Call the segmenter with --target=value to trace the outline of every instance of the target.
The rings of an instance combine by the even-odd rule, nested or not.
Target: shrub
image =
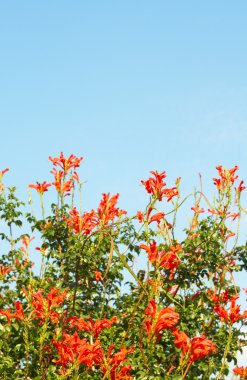
[[[242,192],[245,188],[242,181],[238,182],[237,166],[229,170],[217,166],[218,178],[213,178],[217,193],[213,201],[208,200],[202,190],[195,191],[190,223],[183,233],[183,238],[177,239],[177,222],[182,204],[192,198],[180,199],[180,177],[172,188],[168,188],[165,182],[166,173],[153,171],[149,179],[140,181],[150,198],[144,211],[139,211],[133,216],[128,216],[118,205],[119,194],[112,195],[104,193],[96,210],[84,211],[76,206],[77,191],[81,197],[82,184],[77,171],[83,159],[71,155],[67,158],[61,153],[59,157],[49,158],[53,165],[52,174],[54,178],[52,183],[42,182],[28,185],[40,195],[42,218],[36,218],[16,196],[14,187],[5,188],[2,179],[8,168],[0,172],[0,215],[3,225],[1,235],[7,253],[3,253],[0,262],[0,379],[100,379],[104,380],[153,379],[177,380],[182,379],[223,379],[229,374],[229,364],[232,360],[237,365],[236,356],[246,343],[244,331],[246,324],[247,311],[241,311],[238,299],[241,290],[234,282],[234,273],[247,269],[246,246],[237,246],[237,242],[241,213],[246,212],[240,202]],[[49,215],[45,217],[45,193],[55,188],[58,200],[49,206]],[[40,256],[40,273],[36,268],[38,261],[32,262],[30,254],[34,238],[34,233],[39,245],[36,249]],[[242,378],[247,378],[247,367],[235,367],[234,373]],[[143,265],[143,269],[136,273],[133,264],[138,257]],[[29,195],[29,205],[32,211],[32,199]],[[24,228],[29,232],[23,233]]]

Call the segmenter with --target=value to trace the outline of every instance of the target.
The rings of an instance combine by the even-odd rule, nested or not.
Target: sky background
[[[121,193],[121,206],[132,213],[144,206],[147,198],[140,186],[140,179],[147,179],[149,170],[167,170],[169,186],[178,176],[182,177],[182,193],[186,195],[199,185],[198,173],[202,173],[204,191],[211,195],[213,191],[212,177],[216,175],[215,166],[221,164],[229,168],[236,164],[240,166],[239,176],[247,181],[247,78],[246,74],[247,60],[247,1],[164,1],[108,1],[15,1],[9,0],[0,2],[0,160],[1,170],[8,166],[11,170],[6,177],[7,184],[16,184],[25,199],[27,185],[36,181],[51,180],[48,156],[57,156],[62,150],[66,156],[71,153],[86,158],[79,174],[85,182],[84,203],[86,210],[97,206],[102,192]],[[242,242],[246,240],[247,228],[245,223],[241,233]],[[246,286],[243,278],[239,277],[241,284]]]

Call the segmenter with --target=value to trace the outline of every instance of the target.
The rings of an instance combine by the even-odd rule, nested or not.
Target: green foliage
[[[236,168],[228,170],[217,167],[220,179],[214,179],[219,192],[212,205],[202,192],[196,192],[192,219],[180,240],[174,235],[178,228],[179,212],[184,202],[179,199],[179,180],[172,189],[168,189],[163,181],[165,173],[152,172],[153,177],[142,183],[150,195],[150,200],[145,210],[132,217],[126,217],[125,212],[117,207],[118,194],[114,196],[105,193],[96,211],[79,213],[73,204],[77,184],[80,192],[81,186],[76,170],[81,160],[72,155],[66,160],[62,154],[58,158],[50,159],[53,163],[54,183],[31,185],[40,194],[42,218],[38,220],[16,196],[14,187],[5,189],[0,181],[0,218],[3,224],[1,237],[5,244],[0,261],[0,379],[25,379],[142,380],[224,379],[229,374],[229,363],[233,361],[237,366],[236,355],[247,344],[243,328],[246,324],[247,312],[242,312],[237,302],[240,290],[232,279],[235,272],[247,269],[246,246],[237,246],[237,239],[231,244],[234,234],[230,226],[245,212],[240,203],[240,195],[244,186],[233,189]],[[49,207],[49,215],[45,217],[43,194],[52,184],[57,191],[58,201]],[[29,257],[34,233],[40,243],[38,249],[41,259],[40,270],[36,269],[37,263],[33,263]],[[203,203],[211,208],[204,217]],[[144,268],[136,270],[137,259]],[[23,233],[23,226],[33,232]],[[236,223],[236,237],[240,223]]]

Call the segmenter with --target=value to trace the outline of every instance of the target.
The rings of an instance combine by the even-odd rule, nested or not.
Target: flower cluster
[[[160,267],[158,268],[163,268],[170,271],[170,275],[169,279],[173,279],[175,269],[176,269],[180,262],[179,258],[178,253],[183,251],[182,246],[178,244],[174,246],[170,246],[168,251],[165,252],[164,250],[158,251],[158,247],[155,241],[150,243],[149,242],[149,246],[142,244],[141,243],[140,248],[144,249],[148,254],[148,258],[150,262],[151,263],[155,266]]]
[[[79,318],[75,316],[73,316],[69,321],[70,326],[74,326],[75,327],[80,331],[86,331],[96,339],[97,339],[103,329],[110,328],[112,324],[116,322],[118,317],[114,316],[111,320],[104,318],[102,320],[98,320],[94,322],[90,316],[89,321],[85,321],[83,317]]]
[[[119,194],[103,193],[98,206],[88,211],[82,210],[82,183],[79,179],[78,170],[83,159],[72,154],[68,158],[62,153],[57,157],[50,157],[53,179],[28,185],[37,191],[40,197],[42,219],[36,219],[33,207],[31,213],[22,213],[23,203],[18,200],[13,189],[4,187],[1,180],[8,169],[0,171],[0,221],[4,226],[0,236],[4,241],[0,263],[0,378],[50,379],[57,378],[82,380],[86,379],[119,380],[150,379],[205,379],[212,378],[223,379],[229,369],[230,361],[235,360],[238,352],[247,343],[243,330],[247,324],[247,311],[242,311],[238,303],[240,292],[234,281],[234,271],[246,270],[246,246],[237,246],[238,231],[241,214],[246,211],[240,203],[240,195],[244,188],[243,181],[237,182],[237,165],[230,170],[217,166],[218,177],[213,179],[219,194],[210,201],[202,191],[195,192],[194,203],[189,205],[193,212],[188,228],[183,229],[182,240],[177,237],[180,208],[188,198],[180,201],[179,178],[171,189],[165,184],[166,172],[151,171],[151,177],[141,182],[150,198],[145,208],[134,213],[130,218],[119,205]],[[45,217],[47,202],[42,195],[52,188],[57,192],[55,203],[51,204],[49,215]],[[247,367],[234,367],[233,373],[242,379],[247,379]],[[32,230],[41,245],[33,252],[32,242],[35,236],[28,235]],[[229,250],[227,242],[231,236],[235,237],[234,247]],[[30,259],[34,252],[42,256],[34,264]],[[23,233],[28,221],[29,233]]]
[[[41,195],[48,190],[49,187],[53,185],[61,197],[70,195],[70,193],[74,186],[74,180],[79,181],[79,177],[76,169],[80,167],[81,162],[83,159],[82,157],[78,158],[72,154],[67,158],[64,157],[63,152],[61,152],[59,157],[49,157],[49,160],[53,163],[54,167],[51,171],[54,177],[54,182],[50,183],[44,181],[41,183],[37,181],[36,184],[30,184],[29,187],[34,189]],[[56,170],[58,166],[59,170]]]
[[[154,198],[158,200],[158,201],[162,201],[163,197],[167,198],[167,201],[170,201],[173,197],[178,195],[178,191],[177,187],[170,188],[166,188],[166,183],[163,181],[165,177],[166,179],[166,174],[164,171],[159,173],[160,172],[154,171],[150,171],[150,173],[154,176],[145,181],[143,179],[141,182],[144,186],[146,190],[149,194],[153,194]]]
[[[79,234],[84,233],[82,234],[90,235],[93,230],[98,226],[107,226],[110,221],[114,221],[115,218],[119,218],[127,212],[116,207],[116,205],[118,200],[119,194],[113,195],[111,198],[109,194],[103,193],[103,198],[100,202],[97,212],[94,209],[89,212],[84,212],[81,216],[75,206],[70,212],[71,217],[63,217],[66,221],[68,226],[72,229],[74,233]]]
[[[169,307],[161,309],[163,310],[158,311],[157,306],[154,300],[155,299],[151,299],[146,309],[145,314],[146,315],[150,317],[145,318],[145,328],[148,334],[148,336],[149,340],[154,334],[156,336],[158,341],[161,337],[161,332],[166,329],[172,329],[178,323],[179,315],[175,310],[174,307]]]
[[[200,359],[201,358],[206,356],[210,354],[211,352],[216,350],[216,346],[211,340],[207,339],[204,335],[196,337],[194,337],[191,341],[190,338],[182,331],[180,331],[176,329],[175,329],[171,332],[174,336],[174,345],[182,350],[182,357],[187,356],[189,363],[191,363]]]
[[[243,366],[241,367],[235,367],[233,370],[234,374],[239,375],[241,379],[247,379],[247,367],[243,367]]]
[[[231,297],[224,302],[225,304],[229,303],[230,305],[228,310],[226,306],[222,306],[219,302],[216,302],[216,304],[214,308],[214,312],[219,316],[221,321],[223,321],[227,323],[233,323],[231,324],[238,322],[240,319],[247,318],[247,311],[245,311],[242,315],[240,312],[240,305],[236,305],[236,301],[239,297],[239,295],[236,295]]]

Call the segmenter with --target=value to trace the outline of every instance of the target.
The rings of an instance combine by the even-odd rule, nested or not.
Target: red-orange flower
[[[234,213],[230,214],[226,217],[228,218],[232,218],[232,222],[233,221],[237,218],[240,217],[240,213]]]
[[[148,334],[148,338],[150,339],[151,335],[155,334],[157,336],[157,340],[159,340],[161,336],[161,332],[166,329],[171,329],[178,323],[179,315],[180,314],[176,313],[174,307],[168,307],[163,309],[158,312],[156,304],[154,300],[155,299],[151,299],[146,309],[145,314],[146,315],[152,317],[150,318],[146,318],[144,322],[145,326],[145,328]]]
[[[163,194],[167,199],[168,203],[173,197],[180,195],[179,194],[177,187],[171,187],[173,188],[168,188],[164,189]]]
[[[149,224],[155,221],[156,221],[158,225],[160,224],[161,220],[163,220],[165,216],[165,213],[161,212],[159,212],[151,216],[151,218],[149,220]]]
[[[4,189],[4,185],[1,183],[3,175],[8,171],[9,171],[9,168],[7,168],[1,171],[0,172],[0,191],[3,191]]]
[[[60,292],[60,290],[52,287],[50,291],[45,298],[44,294],[42,289],[37,292],[32,294],[32,304],[33,308],[32,314],[34,315],[34,319],[40,319],[43,323],[48,317],[53,323],[58,323],[60,319],[59,315],[55,309],[62,305],[64,301],[67,294],[67,290]]]
[[[233,297],[228,300],[229,303],[230,301],[230,307],[228,310],[222,306],[221,306],[218,302],[214,308],[214,312],[220,316],[221,321],[224,321],[228,323],[232,323],[232,324],[240,320],[241,319],[246,318],[245,314],[241,314],[240,311],[240,305],[236,305],[236,299],[239,297]]]
[[[0,265],[0,277],[3,277],[4,276],[12,270],[12,267],[9,267],[9,268],[4,265]]]
[[[148,254],[148,259],[153,265],[157,265],[157,267],[164,268],[171,271],[171,277],[173,276],[175,269],[179,264],[180,260],[177,253],[182,251],[182,248],[180,244],[179,244],[175,246],[171,246],[170,245],[168,253],[163,250],[159,252],[157,247],[156,242],[151,242],[148,246],[144,244],[140,244],[140,248],[145,249]]]
[[[159,266],[171,271],[171,276],[173,276],[175,269],[179,264],[180,262],[180,260],[177,254],[179,253],[177,252],[182,252],[182,248],[180,244],[177,244],[179,245],[169,247],[169,251],[164,253],[161,257],[159,262]]]
[[[228,170],[229,169],[224,169],[223,170],[222,165],[216,167],[217,170],[220,178],[213,178],[214,183],[220,192],[223,189],[227,188],[228,186],[232,186],[237,178],[239,177],[235,175],[235,174],[238,169],[238,166],[236,165],[232,168]]]
[[[205,336],[201,335],[203,336],[195,337],[193,338],[191,344],[191,350],[190,348],[191,353],[190,358],[190,362],[193,362],[205,356],[206,356],[216,349],[216,345],[210,340],[206,339]]]
[[[63,152],[61,152],[59,157],[53,157],[55,158],[49,157],[49,159],[53,164],[55,166],[60,166],[63,171],[65,175],[66,175],[71,168],[75,169],[79,167],[81,162],[83,159],[83,157],[78,158],[72,154],[67,158],[64,157]]]
[[[189,362],[193,362],[207,355],[216,349],[216,347],[214,343],[210,340],[206,339],[204,335],[196,337],[194,337],[191,341],[190,339],[183,331],[179,331],[175,328],[172,332],[175,338],[174,341],[174,345],[179,348],[182,349],[182,357],[183,357],[188,354],[189,358]]]
[[[241,379],[247,379],[247,367],[245,367],[241,366],[243,367],[235,367],[233,370],[233,372],[237,375],[239,375]]]
[[[139,223],[142,223],[144,220],[144,215],[141,211],[137,211],[137,221],[138,219]]]
[[[117,321],[117,317],[115,316],[110,320],[104,318],[100,320],[98,320],[94,322],[91,317],[86,322],[82,317],[78,319],[75,315],[70,321],[70,325],[73,326],[77,327],[79,331],[86,331],[90,334],[94,336],[95,339],[97,339],[102,330],[111,327],[111,325]]]
[[[9,168],[7,168],[1,171],[0,172],[0,180],[1,180],[4,174],[9,171]]]
[[[157,198],[160,202],[165,196],[167,199],[167,201],[170,201],[173,197],[178,195],[178,192],[177,187],[169,188],[165,188],[166,184],[163,180],[166,178],[166,173],[165,171],[161,172],[154,171],[150,171],[154,178],[150,177],[147,181],[142,180],[141,182],[145,187],[146,191],[150,194],[153,194],[155,198]]]
[[[106,225],[116,217],[120,217],[122,215],[128,213],[124,210],[121,210],[118,208],[116,206],[119,196],[119,194],[118,193],[110,197],[110,194],[103,193],[102,196],[103,196],[102,200],[101,200],[97,211],[98,211],[99,218],[102,223],[102,224]]]
[[[213,293],[211,290],[208,290],[209,296],[212,301],[217,304],[221,302],[222,303],[227,303],[229,300],[229,292],[227,288],[226,290],[222,292],[219,294],[216,293],[216,291],[215,289]]]
[[[208,213],[209,212],[213,215],[219,215],[219,216],[223,214],[223,211],[221,210],[208,209]]]
[[[38,193],[42,195],[44,192],[48,191],[48,187],[49,187],[53,184],[46,183],[46,181],[45,181],[41,183],[40,182],[36,182],[37,185],[31,184],[29,186],[30,188],[34,188]]]
[[[244,186],[243,185],[244,181],[242,179],[239,185],[236,189],[236,192],[240,195],[241,192],[247,188]]]
[[[197,205],[196,203],[196,206],[195,207],[191,207],[191,211],[192,209],[196,215],[197,214],[204,213],[205,212],[204,208],[200,208],[198,203]]]
[[[73,231],[77,234],[83,233],[87,235],[89,235],[95,227],[99,224],[99,220],[98,216],[93,209],[91,212],[86,212],[80,216],[78,211],[77,210],[75,206],[70,212],[71,217],[69,218],[64,218],[66,221],[69,227],[73,229]]]
[[[152,264],[156,263],[157,260],[159,256],[158,248],[156,243],[155,241],[148,244],[150,245],[148,246],[144,244],[142,244],[141,243],[140,248],[145,249],[148,254],[148,259]]]
[[[103,278],[101,272],[97,271],[94,271],[95,279],[98,283],[98,281],[103,281]]]
[[[54,176],[55,181],[51,184],[53,184],[60,195],[64,195],[66,196],[70,194],[70,192],[74,185],[71,177],[69,180],[65,181],[65,176],[64,172],[60,170],[58,171],[55,169],[54,168],[51,172]]]
[[[103,351],[100,345],[100,341],[97,341],[93,344],[89,344],[86,339],[80,339],[77,332],[72,335],[65,333],[62,334],[62,340],[58,340],[52,339],[52,345],[56,348],[59,359],[53,360],[57,365],[61,365],[64,370],[62,373],[65,374],[68,364],[71,363],[77,362],[79,365],[83,363],[87,365],[90,368],[95,364],[99,365],[103,359]]]
[[[175,339],[174,340],[174,345],[178,348],[182,349],[183,355],[183,357],[186,353],[186,352],[190,350],[191,346],[191,342],[189,337],[182,331],[176,330],[178,329],[174,329],[172,332],[173,335]]]
[[[165,177],[166,179],[166,172],[164,172],[150,171],[150,173],[155,177],[153,178],[151,177],[147,180],[146,181],[142,180],[141,183],[145,186],[146,190],[149,194],[153,194],[159,201],[161,201],[163,197],[163,191],[166,184],[163,180]]]
[[[109,348],[107,356],[101,366],[101,370],[106,374],[107,370],[110,375],[111,380],[131,380],[131,376],[127,373],[131,370],[131,365],[125,366],[127,365],[123,365],[127,360],[127,356],[128,354],[133,352],[134,351],[134,347],[130,347],[129,349],[122,347],[119,352],[116,353],[111,356],[112,352],[114,348],[114,344],[112,344]]]
[[[0,316],[1,314],[4,315],[7,319],[9,324],[11,322],[11,318],[18,319],[18,320],[22,320],[24,317],[24,313],[21,302],[20,301],[16,301],[15,304],[15,311],[13,314],[10,309],[5,309],[7,310],[0,309]]]
[[[24,246],[22,250],[28,249],[29,246],[31,242],[32,241],[36,238],[34,237],[30,237],[26,235],[23,235],[22,238],[22,242],[23,246]]]

